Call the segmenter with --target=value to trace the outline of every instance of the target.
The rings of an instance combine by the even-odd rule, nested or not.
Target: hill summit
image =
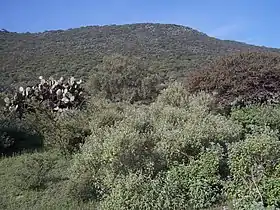
[[[90,26],[65,30],[57,30],[38,33],[19,33],[4,31],[0,31],[0,79],[0,83],[5,86],[17,84],[21,82],[27,82],[32,80],[43,74],[47,76],[73,75],[74,74],[79,77],[87,77],[106,55],[119,54],[127,56],[136,56],[148,62],[150,66],[154,66],[160,72],[165,72],[168,78],[179,78],[183,76],[186,71],[197,68],[200,64],[213,57],[238,52],[249,51],[277,51],[279,50],[268,48],[255,46],[233,41],[224,41],[210,37],[205,34],[191,28],[179,25],[167,24],[138,23],[138,24],[114,25],[100,26]]]

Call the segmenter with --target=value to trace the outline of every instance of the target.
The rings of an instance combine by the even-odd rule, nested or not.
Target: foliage
[[[224,106],[242,106],[254,103],[275,103],[279,102],[279,92],[280,82],[279,73],[280,69],[279,67],[280,57],[278,53],[248,52],[250,53],[242,53],[230,56],[226,56],[216,61],[204,66],[201,70],[189,73],[186,80],[186,87],[191,92],[204,91],[211,92],[215,90],[217,102]]]
[[[18,170],[17,176],[15,182],[16,186],[24,190],[34,190],[39,189],[43,187],[46,181],[48,172],[51,170],[54,164],[55,157],[44,156],[46,154],[36,153],[30,156],[26,157],[21,160],[20,166],[20,170]]]
[[[98,26],[38,33],[14,33],[0,30],[0,69],[0,90],[11,94],[15,88],[33,86],[33,81],[41,75],[58,77],[76,75],[84,80],[90,78],[86,84],[87,91],[92,94],[86,110],[69,110],[65,112],[53,113],[37,103],[33,104],[33,112],[24,114],[21,119],[12,113],[2,113],[6,95],[0,93],[0,152],[6,155],[0,158],[0,207],[8,209],[198,209],[215,207],[221,205],[236,208],[259,209],[279,207],[279,180],[280,174],[279,151],[279,133],[278,106],[254,106],[234,109],[229,117],[217,113],[217,101],[223,104],[239,104],[259,97],[263,100],[277,99],[279,55],[269,53],[248,53],[225,58],[205,66],[204,70],[188,75],[186,86],[180,83],[188,71],[200,69],[202,65],[221,55],[248,50],[270,52],[279,50],[247,45],[242,43],[218,40],[187,27],[164,24],[132,24],[119,26]],[[64,108],[58,104],[54,104],[59,108]],[[40,149],[39,154],[33,149]],[[41,81],[45,84],[52,81]]]
[[[242,124],[246,132],[249,133],[255,127],[265,127],[267,126],[274,130],[276,130],[280,131],[280,109],[279,105],[273,105],[275,106],[267,105],[250,105],[252,106],[248,106],[241,108],[237,108],[233,109],[230,115],[233,120],[237,121],[241,124]]]
[[[169,88],[163,90],[159,96],[158,95],[157,101],[158,103],[162,103],[165,105],[167,105],[177,107],[183,107],[187,105],[188,99],[188,94],[182,84],[176,82],[171,84],[170,84]]]
[[[102,92],[105,97],[110,100],[115,102],[122,101],[128,101],[132,103],[140,101],[149,102],[154,99],[158,95],[159,91],[159,85],[164,79],[158,76],[149,70],[147,64],[139,58],[116,55],[108,56],[103,58],[102,63],[98,65],[95,69],[96,73],[92,75],[89,80],[88,87],[89,91],[95,94]]]
[[[176,82],[163,91],[151,104],[132,104],[126,101],[114,102],[104,96],[97,94],[88,101],[87,110],[55,113],[49,110],[37,108],[35,113],[27,114],[22,119],[14,118],[25,126],[30,125],[31,130],[43,137],[43,150],[39,153],[24,154],[0,159],[0,186],[4,193],[0,195],[0,204],[7,209],[78,209],[208,209],[223,206],[234,209],[279,209],[279,188],[280,164],[278,118],[278,105],[254,105],[247,107],[233,109],[228,117],[216,112],[215,96],[203,91],[193,94],[186,91],[181,83]]]
[[[33,129],[35,129],[43,138],[43,145],[45,149],[59,149],[62,153],[66,155],[71,154],[79,150],[80,144],[84,143],[85,139],[91,132],[88,126],[88,120],[87,115],[89,114],[85,111],[66,111],[62,113],[57,114],[45,109],[37,109],[35,113],[31,113],[25,117],[33,125]]]
[[[116,53],[126,56],[137,56],[144,60],[156,74],[165,75],[169,78],[176,79],[184,76],[187,71],[199,67],[201,63],[206,63],[210,56],[223,55],[235,52],[251,50],[268,51],[276,51],[278,50],[253,46],[242,43],[230,41],[224,41],[216,39],[190,28],[182,26],[169,24],[161,24],[144,23],[140,24],[113,25],[107,26],[91,26],[65,30],[46,31],[39,33],[28,33],[0,32],[0,51],[1,55],[0,60],[0,83],[3,89],[8,89],[9,86],[18,87],[22,85],[31,84],[41,75],[58,77],[62,75],[67,77],[73,75],[86,79],[94,67],[102,62],[103,57],[109,55]]]
[[[168,90],[164,91],[155,103],[149,106],[143,105],[114,104],[110,105],[104,101],[92,103],[92,109],[95,110],[95,115],[90,123],[92,134],[86,140],[79,153],[75,155],[69,174],[70,178],[68,188],[71,195],[79,200],[88,200],[99,202],[105,199],[103,204],[108,208],[118,208],[122,205],[138,209],[137,205],[149,205],[145,204],[150,195],[144,195],[154,189],[158,194],[162,190],[168,194],[159,194],[159,198],[165,197],[160,201],[150,201],[151,203],[158,202],[159,208],[168,203],[162,204],[163,200],[170,201],[171,208],[184,200],[176,201],[176,193],[172,194],[172,189],[176,190],[184,196],[186,191],[189,195],[182,205],[182,209],[188,206],[195,208],[207,207],[217,202],[222,195],[222,186],[220,180],[219,169],[222,159],[223,148],[227,142],[238,141],[242,130],[241,126],[222,116],[210,112],[211,97],[203,93],[196,96],[187,96],[180,84],[175,84]],[[130,175],[139,173],[151,180],[142,187],[149,187],[142,190],[129,185]],[[163,189],[156,187],[150,190],[149,185],[162,174],[166,173],[167,180],[163,179],[161,184],[167,187]],[[189,181],[185,187],[185,191],[180,191],[181,185],[173,186],[175,182],[180,182],[183,177]],[[180,170],[186,170],[187,177],[176,175],[176,166]],[[102,123],[107,113],[115,123]],[[179,98],[186,98],[184,102],[178,104],[169,102],[175,101]],[[126,201],[126,195],[139,200]],[[208,148],[221,148],[209,153]],[[181,94],[175,94],[173,99],[170,95],[173,91]],[[170,181],[171,177],[178,180]],[[181,163],[182,169],[177,165]],[[121,196],[125,197],[116,198],[116,196]],[[165,100],[168,96],[170,100]],[[133,194],[136,189],[136,195]]]
[[[1,209],[22,209],[26,210],[31,209],[53,209],[57,210],[64,209],[95,209],[94,204],[90,203],[80,203],[68,197],[65,193],[65,186],[67,182],[67,169],[69,166],[69,161],[61,156],[57,152],[52,150],[52,151],[29,154],[29,153],[4,158],[0,160],[0,186],[1,190],[0,199],[0,203]],[[38,186],[38,183],[42,183],[40,187],[34,188],[30,186]],[[41,163],[42,168],[38,167],[37,163]],[[33,163],[35,167],[31,167]],[[41,177],[37,175],[44,175]]]
[[[278,173],[274,179],[276,169],[280,162],[280,154],[279,150],[280,142],[277,136],[277,132],[271,131],[270,129],[266,129],[260,132],[259,130],[247,135],[244,141],[233,143],[229,148],[229,161],[230,173],[233,181],[229,182],[228,192],[228,196],[233,199],[236,206],[246,208],[246,205],[251,204],[254,202],[260,202],[264,205],[274,205],[279,207],[278,199],[280,195],[274,192],[278,190],[277,181],[279,177]],[[269,182],[273,182],[273,179],[276,185],[271,188],[269,186]]]
[[[218,176],[217,176],[219,167],[220,157],[219,150],[210,150],[200,155],[199,160],[191,161],[188,166],[182,165],[173,166],[168,172],[161,174],[154,179],[152,179],[142,174],[129,174],[127,177],[118,179],[115,183],[111,193],[102,201],[101,206],[102,209],[175,209],[199,209],[211,206],[211,205],[219,200],[221,195],[221,184]]]
[[[0,152],[5,155],[9,155],[20,152],[24,150],[31,150],[44,148],[45,149],[58,149],[65,155],[71,154],[79,150],[80,145],[84,143],[85,139],[91,132],[88,126],[88,112],[84,111],[65,111],[61,113],[53,113],[52,111],[40,106],[36,106],[35,112],[27,113],[21,118],[18,118],[17,112],[3,113],[0,119],[0,134],[1,138],[0,145]]]
[[[15,113],[11,113],[7,115],[0,110],[0,155],[11,155],[14,153],[21,152],[25,150],[31,150],[38,149],[42,148],[43,144],[43,136],[34,128],[34,124],[26,119],[19,119]]]

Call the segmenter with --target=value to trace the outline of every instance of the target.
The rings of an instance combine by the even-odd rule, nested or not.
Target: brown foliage
[[[186,89],[192,93],[200,91],[215,92],[217,101],[220,105],[244,105],[254,103],[278,102],[280,98],[280,54],[276,53],[246,52],[248,53],[241,53],[226,57],[224,57],[209,64],[199,71],[192,71],[187,75],[186,84]]]

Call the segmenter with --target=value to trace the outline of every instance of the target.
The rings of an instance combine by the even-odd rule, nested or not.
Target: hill
[[[22,34],[1,31],[0,44],[1,51],[0,90],[23,84],[13,95],[0,93],[0,209],[140,209],[280,209],[280,103],[280,55],[279,50],[249,45],[242,43],[215,39],[189,28],[175,25],[151,24],[132,24],[134,25],[90,27],[32,34],[28,33]],[[30,88],[25,84],[36,82],[41,73],[40,82]],[[67,80],[68,75],[87,78],[86,82],[71,77]],[[171,83],[174,78],[185,82],[176,81]],[[83,94],[88,91],[91,95]]]
[[[48,76],[74,75],[84,77],[88,76],[89,72],[93,72],[96,65],[101,63],[104,56],[117,53],[122,55],[139,57],[146,62],[158,73],[162,72],[165,78],[178,78],[183,77],[186,71],[197,68],[201,64],[214,57],[242,51],[279,51],[275,49],[255,46],[233,41],[225,41],[213,38],[191,28],[177,25],[165,24],[156,24],[144,23],[142,24],[112,25],[108,26],[92,26],[66,30],[48,31],[40,33],[19,33],[4,31],[0,31],[0,83],[3,87],[31,81],[42,74]]]

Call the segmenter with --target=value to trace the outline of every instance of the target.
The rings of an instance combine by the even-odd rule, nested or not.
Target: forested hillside
[[[131,24],[133,25],[89,27],[32,34],[23,34],[1,31],[0,109],[0,209],[50,209],[151,210],[174,209],[209,209],[216,210],[233,209],[256,210],[262,209],[273,210],[280,209],[280,50],[248,45],[240,42],[218,40],[187,27],[161,24]]]
[[[92,26],[66,30],[50,31],[39,33],[17,33],[0,31],[0,84],[4,86],[12,84],[16,84],[22,81],[27,82],[37,79],[41,75],[49,76],[74,75],[86,78],[92,72],[97,71],[95,67],[102,62],[104,56],[115,54],[119,54],[125,56],[135,56],[140,58],[147,62],[150,68],[157,73],[161,72],[165,79],[172,78],[180,78],[189,70],[194,69],[214,56],[249,50],[266,51],[277,51],[279,50],[254,46],[232,41],[224,41],[209,37],[205,34],[184,26],[163,24],[150,24],[145,24],[114,25],[108,26]]]

